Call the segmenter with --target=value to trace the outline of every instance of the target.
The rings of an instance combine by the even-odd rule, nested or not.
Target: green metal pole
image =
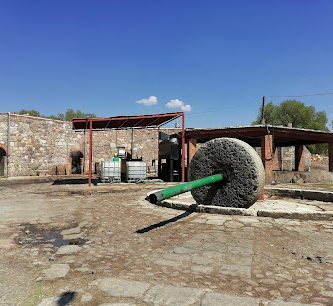
[[[194,189],[213,184],[219,182],[223,180],[223,175],[221,174],[216,174],[210,176],[199,179],[185,183],[184,183],[164,189],[151,194],[148,197],[149,202],[153,203],[154,204],[161,201],[186,192],[191,190]]]

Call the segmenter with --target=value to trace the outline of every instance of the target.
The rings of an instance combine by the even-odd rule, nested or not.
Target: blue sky
[[[16,111],[20,109],[36,109],[46,115],[62,112],[68,108],[80,109],[85,112],[93,112],[100,116],[153,113],[177,110],[168,108],[164,105],[171,100],[171,105],[187,105],[186,126],[197,127],[216,127],[248,124],[256,117],[262,96],[298,95],[333,91],[333,1],[282,0],[274,1],[171,0],[165,1],[131,0],[48,0],[34,1],[0,0],[0,111]],[[333,120],[333,95],[298,98],[302,101],[328,113],[329,118]],[[159,103],[149,106],[135,102],[152,96],[156,97]],[[272,102],[279,103],[284,98],[274,98]]]

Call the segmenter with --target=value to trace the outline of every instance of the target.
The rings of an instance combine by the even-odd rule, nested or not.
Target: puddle
[[[21,232],[18,237],[14,238],[16,243],[22,245],[35,245],[52,244],[56,247],[60,247],[66,245],[77,245],[82,246],[87,240],[81,238],[73,239],[64,239],[62,235],[60,234],[63,228],[59,229],[60,228],[47,229],[39,228],[35,225],[31,224],[22,224],[23,230],[22,228]],[[72,227],[76,227],[78,225],[72,225]]]
[[[58,247],[66,245],[69,245],[69,241],[68,240],[64,240],[60,232],[55,232],[53,231],[46,233],[43,238],[47,242],[51,242],[54,246]]]

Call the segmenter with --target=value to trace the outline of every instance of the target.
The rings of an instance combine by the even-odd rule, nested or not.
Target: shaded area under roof
[[[72,122],[74,130],[83,129],[90,129],[90,120],[92,123],[92,129],[106,129],[129,128],[157,127],[167,123],[173,120],[182,116],[183,112],[175,112],[173,113],[168,113],[145,115],[121,116],[110,117],[106,118],[89,118],[73,119]]]
[[[279,126],[265,125],[257,125],[255,126],[234,127],[211,129],[186,129],[185,134],[185,138],[188,139],[192,138],[197,140],[199,142],[205,142],[214,138],[225,137],[237,138],[246,142],[255,147],[259,147],[261,143],[261,137],[267,135],[272,135],[273,137],[274,147],[292,146],[300,144],[305,145],[323,143],[333,143],[333,133],[326,131],[322,131]]]

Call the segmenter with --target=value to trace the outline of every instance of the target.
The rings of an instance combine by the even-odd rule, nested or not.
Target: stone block
[[[258,304],[255,298],[249,297],[241,297],[227,294],[219,293],[206,293],[203,297],[202,299],[201,306],[235,306],[235,305],[240,306],[257,306]]]

